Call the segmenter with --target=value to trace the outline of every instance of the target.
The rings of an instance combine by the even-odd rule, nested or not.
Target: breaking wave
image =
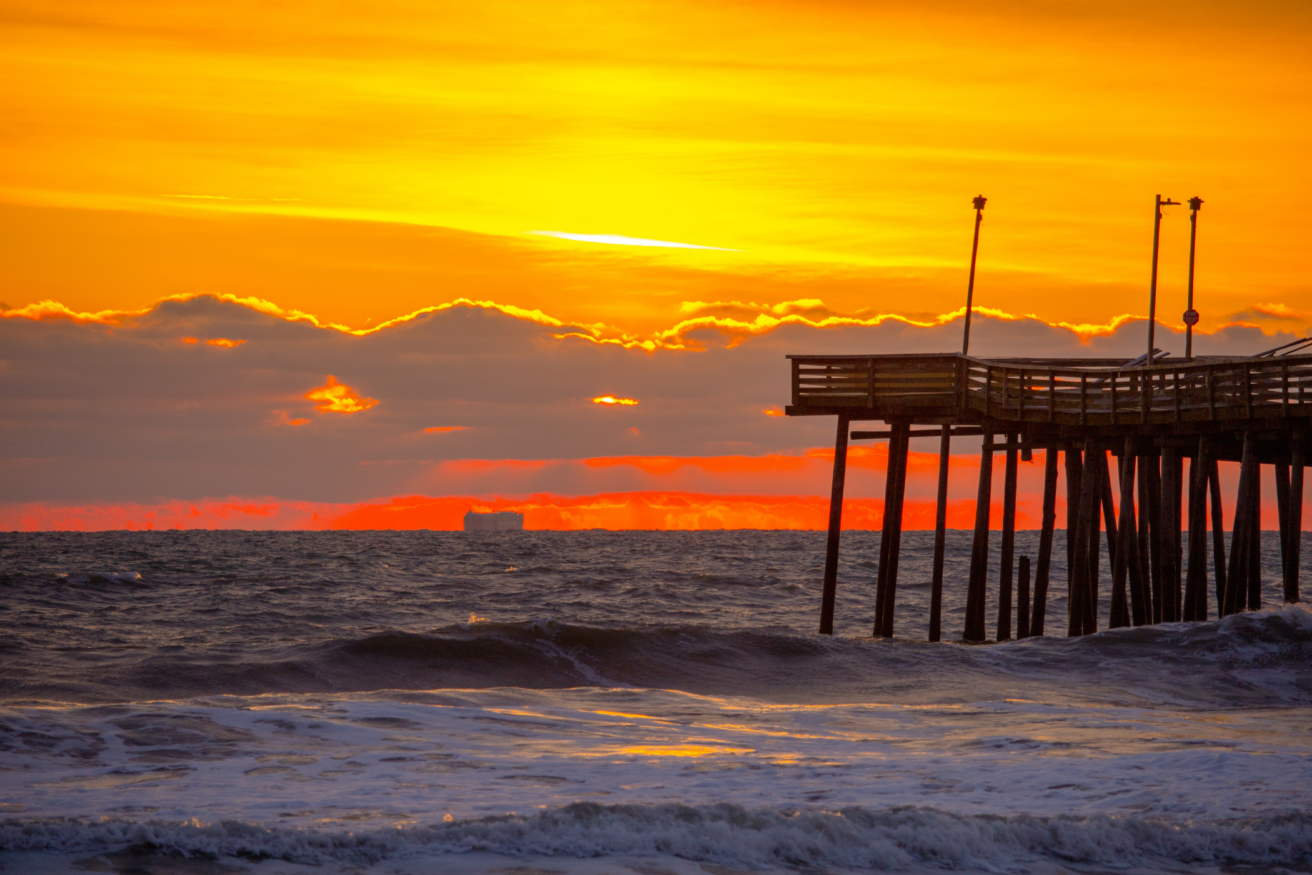
[[[144,845],[169,852],[283,860],[288,862],[368,864],[417,853],[446,854],[472,851],[579,858],[618,855],[666,855],[716,864],[757,869],[790,866],[893,870],[924,866],[946,869],[994,868],[1044,860],[1118,867],[1171,863],[1302,866],[1312,862],[1312,814],[1182,824],[1126,817],[961,816],[929,808],[780,810],[723,804],[700,806],[574,804],[527,816],[504,816],[376,831],[344,832],[267,828],[231,821],[211,824],[113,821],[6,821],[0,824],[0,848],[15,851],[95,852],[126,844]]]

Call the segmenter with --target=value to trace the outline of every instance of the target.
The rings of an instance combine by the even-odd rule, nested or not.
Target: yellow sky
[[[1055,321],[1098,322],[1145,310],[1153,194],[1203,197],[1198,294],[1204,329],[1236,316],[1290,329],[1312,325],[1306,198],[1312,194],[1312,8],[1305,3],[829,2],[286,3],[0,2],[0,103],[6,119],[0,145],[0,300],[13,308],[50,297],[77,309],[136,308],[178,291],[252,294],[360,327],[458,297],[479,297],[644,334],[676,323],[682,302],[822,300],[835,312],[944,313],[961,305],[974,194],[988,194],[978,302]],[[1178,207],[1164,225],[1161,316],[1173,322],[1182,308],[1188,220]],[[629,235],[740,251],[641,249],[530,236],[530,230]]]

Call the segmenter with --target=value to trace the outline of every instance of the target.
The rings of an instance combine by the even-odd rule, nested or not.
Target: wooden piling
[[[1067,505],[1066,523],[1067,567],[1068,636],[1078,635],[1082,628],[1078,616],[1076,596],[1077,585],[1084,575],[1080,568],[1087,570],[1087,539],[1080,523],[1080,517],[1084,494],[1082,450],[1073,445],[1068,445],[1064,451]],[[1084,549],[1078,548],[1081,542],[1086,544]]]
[[[881,565],[877,583],[875,636],[893,637],[897,576],[898,570],[910,428],[907,423],[895,423],[892,428],[893,435],[890,439],[884,520],[884,535],[881,541]],[[883,539],[887,540],[887,548],[883,548]]]
[[[1086,441],[1084,479],[1091,484],[1091,503],[1088,532],[1088,568],[1085,583],[1085,603],[1082,614],[1083,622],[1083,634],[1094,634],[1097,630],[1097,615],[1101,549],[1102,524],[1099,513],[1100,508],[1106,508],[1102,500],[1105,493],[1107,461],[1105,449],[1094,438]]]
[[[1247,610],[1257,610],[1261,609],[1261,521],[1260,517],[1261,503],[1261,466],[1259,461],[1255,466],[1256,473],[1254,477],[1249,521],[1251,528],[1248,559],[1249,563],[1247,594]]]
[[[1017,587],[1017,639],[1030,638],[1030,563],[1028,555],[1022,555],[1019,559],[1019,565]]]
[[[1134,529],[1134,486],[1136,469],[1133,438],[1126,438],[1124,448],[1119,458],[1120,514],[1117,542],[1120,549],[1113,562],[1113,580],[1109,628],[1118,628],[1131,625],[1131,615],[1127,587],[1128,576],[1134,558],[1132,554],[1136,540]]]
[[[1003,524],[1001,547],[997,631],[997,641],[1003,641],[1011,639],[1011,624],[1013,569],[1018,451],[1016,447],[1018,435],[1007,435],[1007,446],[1005,462]]]
[[[951,434],[949,426],[943,425],[941,434],[938,475],[934,549],[931,586],[931,600],[929,624],[929,641],[936,642],[941,640],[942,595],[945,549],[947,501]]]
[[[981,642],[985,640],[985,603],[987,576],[993,445],[993,435],[986,433],[983,437],[979,481],[977,495],[973,546],[968,586],[965,625],[962,640],[970,642]]]
[[[1153,611],[1151,623],[1160,623],[1163,619],[1163,579],[1162,556],[1163,550],[1162,485],[1160,473],[1160,452],[1154,448],[1147,453],[1141,463],[1145,465],[1147,488],[1143,493],[1145,502],[1148,506],[1148,520],[1150,528],[1148,540],[1149,555],[1147,564],[1150,574]]]
[[[1279,532],[1280,566],[1283,580],[1285,570],[1288,566],[1288,555],[1290,536],[1289,519],[1290,465],[1288,457],[1277,460],[1274,466]]]
[[[1085,446],[1078,516],[1075,531],[1074,558],[1071,571],[1071,585],[1068,630],[1068,635],[1075,636],[1086,634],[1092,624],[1088,617],[1092,586],[1090,579],[1091,559],[1091,545],[1095,558],[1099,532],[1098,515],[1101,492],[1100,476],[1097,467],[1098,451],[1094,441],[1089,440]]]
[[[823,583],[821,614],[819,629],[819,634],[832,634],[836,596],[836,586],[842,509],[850,418],[846,415],[838,415],[838,420],[832,480],[829,522]]]
[[[1208,442],[1206,436],[1200,436],[1196,454],[1190,465],[1190,474],[1188,528],[1188,540],[1189,550],[1183,610],[1183,620],[1188,621],[1203,621],[1207,619],[1207,565],[1206,522],[1207,478],[1210,467]]]
[[[1103,526],[1107,543],[1109,566],[1114,567],[1117,549],[1119,545],[1118,538],[1118,524],[1111,482],[1110,464],[1107,457],[1108,453],[1103,450],[1103,456],[1100,460],[1101,476],[1101,503],[1103,519]]]
[[[1299,570],[1301,555],[1301,536],[1304,483],[1304,439],[1302,435],[1296,435],[1292,445],[1291,458],[1291,473],[1288,518],[1288,524],[1290,533],[1289,546],[1283,577],[1285,603],[1295,603],[1299,601]]]
[[[1150,456],[1145,452],[1139,451],[1136,458],[1137,464],[1137,492],[1138,496],[1137,519],[1137,555],[1140,584],[1139,592],[1141,596],[1144,611],[1143,622],[1135,614],[1135,625],[1151,624],[1154,620],[1151,560],[1152,560],[1151,539],[1152,534],[1149,468],[1148,464]]]
[[[1174,622],[1179,620],[1180,578],[1178,563],[1178,547],[1180,536],[1179,480],[1181,475],[1180,458],[1176,448],[1168,444],[1161,452],[1161,519],[1162,523],[1160,543],[1161,579],[1161,622]]]
[[[873,635],[878,636],[882,635],[884,606],[887,590],[887,580],[891,563],[890,559],[896,515],[897,471],[897,431],[894,429],[887,445],[885,484],[880,542],[880,551],[876,579],[875,616],[873,626]]]
[[[1213,552],[1213,564],[1215,579],[1215,594],[1218,618],[1226,615],[1224,601],[1227,584],[1226,578],[1227,570],[1224,519],[1219,478],[1218,460],[1213,456],[1209,456],[1207,471],[1212,528]]]
[[[1045,465],[1043,503],[1039,554],[1035,577],[1033,615],[1030,624],[1030,636],[1043,636],[1046,616],[1046,601],[1049,579],[1055,523],[1056,488],[1058,471],[1057,466],[1057,448],[1049,447],[1045,452]]]
[[[1244,609],[1246,603],[1247,581],[1250,566],[1249,557],[1249,546],[1252,536],[1251,513],[1251,500],[1254,482],[1257,476],[1257,460],[1253,432],[1244,432],[1240,475],[1230,549],[1224,604],[1224,615],[1234,614]]]

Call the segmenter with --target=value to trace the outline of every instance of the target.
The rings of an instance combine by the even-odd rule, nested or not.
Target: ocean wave
[[[1184,704],[1273,705],[1312,701],[1312,681],[1304,669],[1312,660],[1312,611],[1300,604],[1201,623],[1182,623],[1109,631],[1077,638],[1033,638],[992,647],[965,647],[900,640],[891,641],[803,635],[785,628],[720,631],[695,626],[607,629],[550,621],[462,624],[425,633],[387,632],[319,645],[313,658],[316,672],[406,679],[409,688],[512,686],[537,689],[577,686],[640,687],[814,701],[841,701],[873,696],[896,701],[923,694],[931,679],[941,701],[970,701],[1011,695],[1022,685],[1050,686],[1099,698],[1156,699]]]
[[[671,804],[606,806],[593,803],[577,803],[526,816],[503,816],[397,828],[347,832],[263,827],[237,821],[172,823],[69,819],[0,822],[0,848],[12,851],[96,852],[125,845],[143,845],[173,853],[271,859],[310,864],[337,863],[366,864],[423,853],[454,854],[472,851],[579,858],[619,855],[663,855],[720,865],[756,869],[789,867],[897,870],[929,866],[945,869],[988,869],[1044,861],[1125,867],[1165,863],[1304,866],[1312,862],[1312,814],[1188,823],[1126,817],[963,816],[925,807],[775,810],[723,803],[699,806]]]

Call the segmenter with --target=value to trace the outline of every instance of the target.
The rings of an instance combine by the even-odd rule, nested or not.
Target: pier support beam
[[[1249,523],[1251,528],[1249,547],[1249,567],[1247,593],[1247,610],[1259,610],[1261,606],[1261,523],[1260,519],[1261,501],[1261,466],[1259,462],[1255,464]]]
[[[1225,594],[1227,587],[1227,567],[1224,532],[1224,519],[1219,476],[1218,460],[1213,456],[1209,456],[1207,470],[1209,497],[1211,512],[1213,551],[1213,564],[1215,579],[1215,594],[1218,618],[1225,616]]]
[[[837,426],[826,553],[819,634],[832,634],[836,596],[836,587],[842,510],[850,418],[839,414]]]
[[[942,595],[945,548],[947,501],[951,434],[949,425],[943,425],[941,433],[938,475],[934,549],[931,585],[931,600],[929,624],[929,641],[936,642],[941,640]]]
[[[1056,489],[1058,472],[1057,448],[1049,447],[1045,452],[1045,466],[1041,529],[1038,562],[1035,575],[1033,612],[1029,632],[1030,636],[1043,636],[1046,614],[1046,599],[1048,590],[1055,522]]]
[[[1230,615],[1245,609],[1250,567],[1250,553],[1253,529],[1251,520],[1254,485],[1258,475],[1258,466],[1253,432],[1244,432],[1242,457],[1227,575],[1223,615]]]
[[[907,460],[909,448],[909,424],[896,423],[892,425],[888,459],[880,560],[876,592],[876,614],[873,635],[893,637],[896,586],[899,560]]]
[[[1080,571],[1081,566],[1087,568],[1086,550],[1078,548],[1081,543],[1087,544],[1080,518],[1084,492],[1082,451],[1074,446],[1068,446],[1064,452],[1064,460],[1066,484],[1067,514],[1066,540],[1067,544],[1067,570],[1068,636],[1078,635],[1082,627],[1078,618],[1077,586],[1083,575]],[[1081,560],[1077,564],[1077,553]]]
[[[979,481],[977,495],[974,533],[963,636],[963,640],[969,642],[981,642],[986,640],[985,625],[985,602],[987,581],[989,528],[993,451],[993,435],[986,432],[983,436]]]
[[[1146,566],[1150,581],[1152,600],[1152,612],[1150,622],[1154,624],[1162,622],[1163,614],[1163,579],[1162,554],[1164,547],[1162,505],[1162,479],[1160,475],[1161,454],[1155,447],[1144,453],[1140,461],[1144,478],[1141,482],[1143,502],[1147,507],[1147,526],[1145,530],[1147,537]]]
[[[1290,544],[1289,513],[1290,471],[1290,464],[1288,458],[1278,460],[1274,465],[1278,517],[1281,577],[1283,582],[1284,574],[1288,566],[1288,552]]]
[[[1092,492],[1088,534],[1088,568],[1085,583],[1085,603],[1083,611],[1083,634],[1094,634],[1097,630],[1097,613],[1100,568],[1102,529],[1099,512],[1100,508],[1105,509],[1103,499],[1106,494],[1107,480],[1107,456],[1105,448],[1095,439],[1086,440],[1084,480]]]
[[[1003,524],[1001,545],[997,634],[997,641],[1011,640],[1013,565],[1015,534],[1016,493],[1018,453],[1017,446],[1019,436],[1012,434],[1007,436],[1007,446],[1005,461]]]
[[[1131,624],[1130,600],[1127,596],[1127,584],[1130,573],[1137,565],[1134,503],[1134,490],[1136,470],[1133,439],[1127,437],[1120,458],[1119,480],[1120,488],[1120,506],[1117,539],[1119,549],[1113,562],[1113,584],[1109,628],[1125,627]],[[1135,587],[1130,585],[1136,610],[1135,625],[1143,625],[1143,612],[1140,596]]]
[[[1102,486],[1101,491],[1101,500],[1103,519],[1103,526],[1105,530],[1109,562],[1109,567],[1114,567],[1119,543],[1117,518],[1111,482],[1110,466],[1105,449],[1099,451],[1104,453],[1100,461]]]
[[[1210,465],[1210,449],[1208,439],[1204,436],[1199,438],[1197,452],[1190,465],[1189,509],[1188,518],[1188,539],[1189,549],[1183,610],[1183,620],[1188,621],[1206,621],[1208,612],[1207,603],[1207,547],[1206,538],[1207,482]]]
[[[1289,507],[1287,514],[1289,537],[1283,572],[1284,596],[1285,603],[1299,602],[1299,568],[1301,556],[1301,536],[1304,483],[1304,436],[1296,435],[1292,445]]]
[[[1018,575],[1017,612],[1017,639],[1030,638],[1030,561],[1028,555],[1023,555],[1019,558]]]
[[[1161,565],[1161,622],[1175,622],[1180,620],[1180,509],[1182,461],[1176,447],[1168,445],[1161,451],[1161,513],[1162,527],[1159,542]]]
[[[1091,572],[1097,557],[1100,538],[1099,512],[1101,501],[1101,472],[1098,466],[1098,459],[1102,451],[1091,438],[1085,445],[1078,514],[1075,532],[1071,584],[1068,635],[1077,636],[1096,631],[1096,616],[1092,616],[1096,603]]]

